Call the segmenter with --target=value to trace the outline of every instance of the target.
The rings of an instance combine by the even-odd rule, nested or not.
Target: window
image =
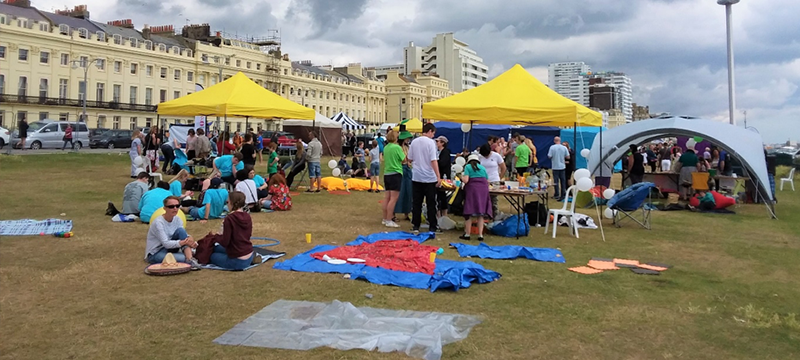
[[[152,77],[153,70],[153,66],[151,65],[147,65],[146,68],[146,76],[148,77]]]
[[[40,112],[39,115],[39,120],[43,120],[48,119],[49,115],[49,112]]]
[[[134,63],[131,63],[131,68],[130,70],[132,75],[136,75],[138,71],[138,64]]]
[[[246,68],[250,69],[251,67],[251,62],[249,61],[247,62],[246,63]]]
[[[18,92],[18,96],[25,97],[27,94],[27,77],[23,76],[19,76]]]
[[[99,102],[103,102],[104,100],[104,83],[97,83],[96,86],[96,98],[95,100]]]
[[[165,79],[166,79],[167,73],[167,68],[165,67],[161,67],[160,70],[160,78]]]
[[[79,81],[79,99],[83,100],[85,98],[86,94],[86,83],[83,81]]]
[[[131,86],[130,89],[130,104],[135,104],[137,103],[138,87],[136,86]]]
[[[225,57],[225,65],[228,65],[229,67],[230,63],[230,57]]]
[[[207,63],[209,62],[208,59],[208,54],[202,54],[201,56],[201,60],[203,63]]]
[[[68,25],[64,24],[60,24],[62,25],[59,25],[59,30],[60,34],[68,35],[70,33],[70,29]]]
[[[152,125],[152,120],[154,119],[149,117],[145,119],[145,126],[147,127],[151,127]]]
[[[205,76],[203,74],[199,74],[198,77],[198,81],[200,84],[205,86]]]
[[[20,48],[19,51],[18,56],[18,60],[21,61],[26,61],[28,60],[28,56],[29,50]]]
[[[99,128],[104,128],[105,126],[106,120],[106,116],[104,115],[98,115],[97,126]]]
[[[40,54],[40,63],[43,64],[48,64],[49,62],[49,52],[43,51],[41,51]]]
[[[64,66],[68,66],[69,64],[69,54],[63,53],[60,56],[60,64]]]
[[[130,120],[130,130],[135,130],[137,126],[138,121],[137,117],[131,117]]]
[[[180,91],[174,91],[174,92],[173,96],[174,95],[173,99],[177,99],[180,98]]]
[[[112,101],[116,103],[118,103],[120,102],[121,94],[121,85],[117,84],[113,85],[113,90]]]
[[[1,74],[0,75],[0,95],[4,94],[5,79],[5,75]]]
[[[121,116],[114,116],[113,119],[112,129],[116,130],[120,129]]]
[[[40,79],[39,96],[42,100],[46,99],[48,95],[48,91],[49,85],[48,79]]]
[[[129,37],[129,42],[131,47],[137,48],[138,46],[138,40],[135,38],[131,37],[130,39]]]
[[[401,100],[401,104],[406,104],[406,98],[402,98]]]
[[[88,61],[89,61],[87,56],[81,56],[79,62],[79,66],[83,68],[89,67],[88,66]]]
[[[84,28],[79,28],[79,37],[84,38],[84,39],[88,38],[88,30]]]
[[[0,46],[0,59],[5,59],[6,57],[6,46]]]
[[[152,41],[149,40],[145,40],[145,48],[148,50],[153,50],[153,45]]]
[[[191,82],[194,81],[194,73],[191,71],[187,71],[187,81]]]
[[[113,36],[113,42],[118,45],[122,44],[122,39],[120,35],[116,34],[114,35]]]
[[[191,50],[186,50],[187,52],[187,56],[189,57],[193,57],[193,51]]]
[[[241,67],[241,60],[236,60],[236,65],[237,67]]]
[[[68,96],[68,79],[60,79],[59,82],[59,98],[62,99],[66,99]]]
[[[262,64],[258,63],[257,62],[256,67],[257,70],[261,70],[261,65]]]
[[[164,52],[168,51],[167,50],[166,45],[164,44],[158,44],[159,51]]]
[[[105,59],[99,58],[97,58],[96,61],[96,65],[99,71],[104,71],[105,67]]]
[[[40,31],[45,32],[49,32],[49,24],[45,23],[39,23]],[[0,19],[0,24],[3,24],[2,19]]]
[[[180,54],[180,50],[177,46],[173,46],[172,49],[172,53],[176,55]]]
[[[96,32],[97,37],[97,41],[105,42],[106,40],[106,35],[103,31],[100,31]]]
[[[181,78],[181,70],[179,69],[175,69],[174,72],[174,80],[180,80]]]
[[[122,61],[115,61],[114,64],[114,72],[117,73],[121,72]]]
[[[165,102],[166,100],[167,94],[167,90],[162,89],[161,91],[160,89],[160,102]]]
[[[151,88],[146,88],[145,91],[145,105],[152,105],[152,101],[153,89]]]

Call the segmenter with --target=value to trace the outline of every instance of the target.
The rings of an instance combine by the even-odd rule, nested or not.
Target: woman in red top
[[[253,250],[253,246],[250,240],[252,233],[252,221],[250,215],[242,210],[245,205],[245,196],[242,192],[236,191],[232,191],[228,198],[228,208],[231,210],[225,218],[223,224],[223,232],[220,234],[215,234],[214,240],[219,244],[214,247],[213,252],[210,257],[210,262],[215,265],[226,269],[237,270],[243,270],[252,264],[261,262],[261,258]]]
[[[286,183],[285,178],[280,174],[275,174],[269,179],[268,186],[268,191],[269,195],[262,203],[263,207],[278,211],[286,211],[291,210],[292,204],[289,188]]]
[[[219,156],[225,155],[229,155],[235,152],[236,147],[230,143],[230,135],[226,130],[222,135],[221,140],[218,140],[217,147],[218,152]]]
[[[62,140],[63,140],[62,151],[65,149],[67,142],[69,142],[72,149],[73,148],[74,150],[73,138],[73,134],[72,136],[73,130],[71,124],[67,124],[67,126],[63,133],[65,133]]]

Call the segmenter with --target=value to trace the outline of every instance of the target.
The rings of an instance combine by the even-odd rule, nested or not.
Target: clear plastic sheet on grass
[[[218,344],[250,346],[296,350],[307,350],[325,346],[341,350],[360,349],[383,352],[403,352],[411,357],[429,360],[439,360],[442,355],[442,346],[465,339],[472,327],[480,323],[479,319],[467,315],[370,308],[366,307],[357,308],[350,303],[336,300],[330,303],[278,300],[245,320],[213,341]]]

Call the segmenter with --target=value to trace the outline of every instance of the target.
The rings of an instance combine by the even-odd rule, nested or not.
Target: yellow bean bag
[[[370,181],[366,179],[358,179],[352,178],[347,181],[347,185],[350,191],[366,191],[370,189]],[[384,188],[378,184],[378,190],[384,190]]]
[[[158,217],[163,215],[165,213],[165,209],[162,207],[157,210],[156,210],[151,217],[149,221],[150,224]],[[184,227],[186,226],[187,222],[186,216],[183,211],[178,210],[177,216],[183,220]]]
[[[347,190],[347,183],[343,179],[336,177],[325,177],[321,179],[321,187],[329,191]]]

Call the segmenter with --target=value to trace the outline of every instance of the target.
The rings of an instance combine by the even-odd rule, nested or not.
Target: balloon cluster
[[[337,177],[341,175],[341,169],[337,167],[337,163],[336,160],[331,160],[328,162],[328,166],[331,170],[332,168],[332,176]]]

